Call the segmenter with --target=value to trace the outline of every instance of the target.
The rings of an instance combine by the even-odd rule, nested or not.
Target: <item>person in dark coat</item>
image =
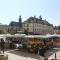
[[[38,52],[39,56],[39,60],[45,60],[46,55],[45,54],[47,50],[46,47],[47,47],[45,41],[44,44],[42,47],[39,47]]]
[[[5,43],[3,39],[1,39],[1,52],[2,50],[4,54],[4,45]]]

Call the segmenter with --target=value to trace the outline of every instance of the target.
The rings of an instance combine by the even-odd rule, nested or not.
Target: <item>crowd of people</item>
[[[38,48],[39,60],[48,60],[47,55],[46,57],[47,45],[45,41],[44,40],[44,45],[42,47],[38,47]],[[5,43],[3,39],[1,39],[0,42],[0,48],[4,55],[4,48],[5,46],[4,45]],[[10,48],[11,46],[13,44],[10,44]]]

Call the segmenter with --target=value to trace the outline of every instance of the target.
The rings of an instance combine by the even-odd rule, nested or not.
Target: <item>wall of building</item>
[[[36,34],[49,34],[47,33],[53,34],[54,32],[53,26],[50,26],[37,23],[23,23],[23,27],[22,25],[24,31],[25,29],[29,31],[27,32],[30,32]]]

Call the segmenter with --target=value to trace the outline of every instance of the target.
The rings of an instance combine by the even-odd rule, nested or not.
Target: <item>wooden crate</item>
[[[8,60],[8,55],[5,56],[4,54],[0,54],[0,60]]]

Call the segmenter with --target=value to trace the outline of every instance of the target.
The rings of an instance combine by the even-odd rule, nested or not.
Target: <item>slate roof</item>
[[[38,18],[32,17],[31,17],[29,18],[25,21],[22,23],[37,23],[49,25],[50,26],[54,26],[45,20],[42,20]]]
[[[19,22],[12,21],[9,25],[10,26],[19,26]]]

